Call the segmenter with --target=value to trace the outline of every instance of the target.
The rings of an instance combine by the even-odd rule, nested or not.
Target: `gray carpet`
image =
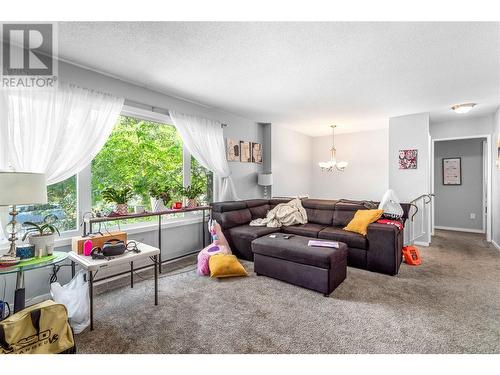
[[[403,263],[399,275],[392,277],[348,267],[347,280],[327,299],[321,294],[265,277],[258,277],[251,272],[253,264],[248,262],[243,263],[251,275],[246,278],[227,279],[219,281],[197,276],[191,264],[176,270],[171,266],[170,274],[160,279],[159,307],[153,306],[153,280],[138,281],[133,289],[124,286],[99,294],[96,299],[95,328],[93,332],[86,331],[76,337],[79,353],[500,353],[500,252],[485,243],[480,235],[437,231],[432,247],[420,249],[424,265],[414,268]]]

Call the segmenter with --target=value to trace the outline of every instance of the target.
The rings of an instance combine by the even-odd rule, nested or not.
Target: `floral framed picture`
[[[407,149],[405,150],[400,150],[399,153],[399,169],[417,169],[418,150],[416,149]]]

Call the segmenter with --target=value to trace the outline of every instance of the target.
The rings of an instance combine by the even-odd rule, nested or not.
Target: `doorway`
[[[441,229],[464,232],[481,233],[485,235],[487,241],[491,241],[491,211],[490,207],[491,185],[491,166],[490,135],[479,135],[471,137],[436,139],[432,140],[432,158],[431,189],[435,195],[432,209],[431,232],[434,236],[434,229]]]

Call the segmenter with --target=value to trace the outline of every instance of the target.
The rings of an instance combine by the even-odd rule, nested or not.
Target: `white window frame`
[[[83,215],[92,211],[91,184],[91,166],[89,165],[77,175],[77,209],[78,215],[76,231],[68,231],[61,233],[61,238],[73,237],[81,232],[79,229]],[[173,126],[171,118],[165,114],[126,105],[124,105],[120,116],[127,116],[168,125]],[[162,228],[164,228],[195,223],[202,220],[196,213],[187,213],[183,218],[163,217],[162,222]],[[183,144],[183,186],[186,187],[190,185],[191,175],[191,155]],[[158,223],[143,222],[145,223],[137,223],[120,225],[120,228],[128,231],[139,232],[150,230],[157,230]]]

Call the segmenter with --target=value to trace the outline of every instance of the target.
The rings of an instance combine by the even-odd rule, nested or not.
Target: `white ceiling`
[[[339,124],[338,133],[388,127],[388,117],[430,111],[432,121],[442,121],[458,116],[448,109],[453,104],[469,101],[480,103],[469,115],[489,114],[500,102],[500,23],[227,23],[207,22],[195,23],[177,22],[141,23],[106,22],[59,23],[59,53],[62,58],[160,91],[218,108],[258,121],[275,123],[314,136],[330,134],[329,124]]]

